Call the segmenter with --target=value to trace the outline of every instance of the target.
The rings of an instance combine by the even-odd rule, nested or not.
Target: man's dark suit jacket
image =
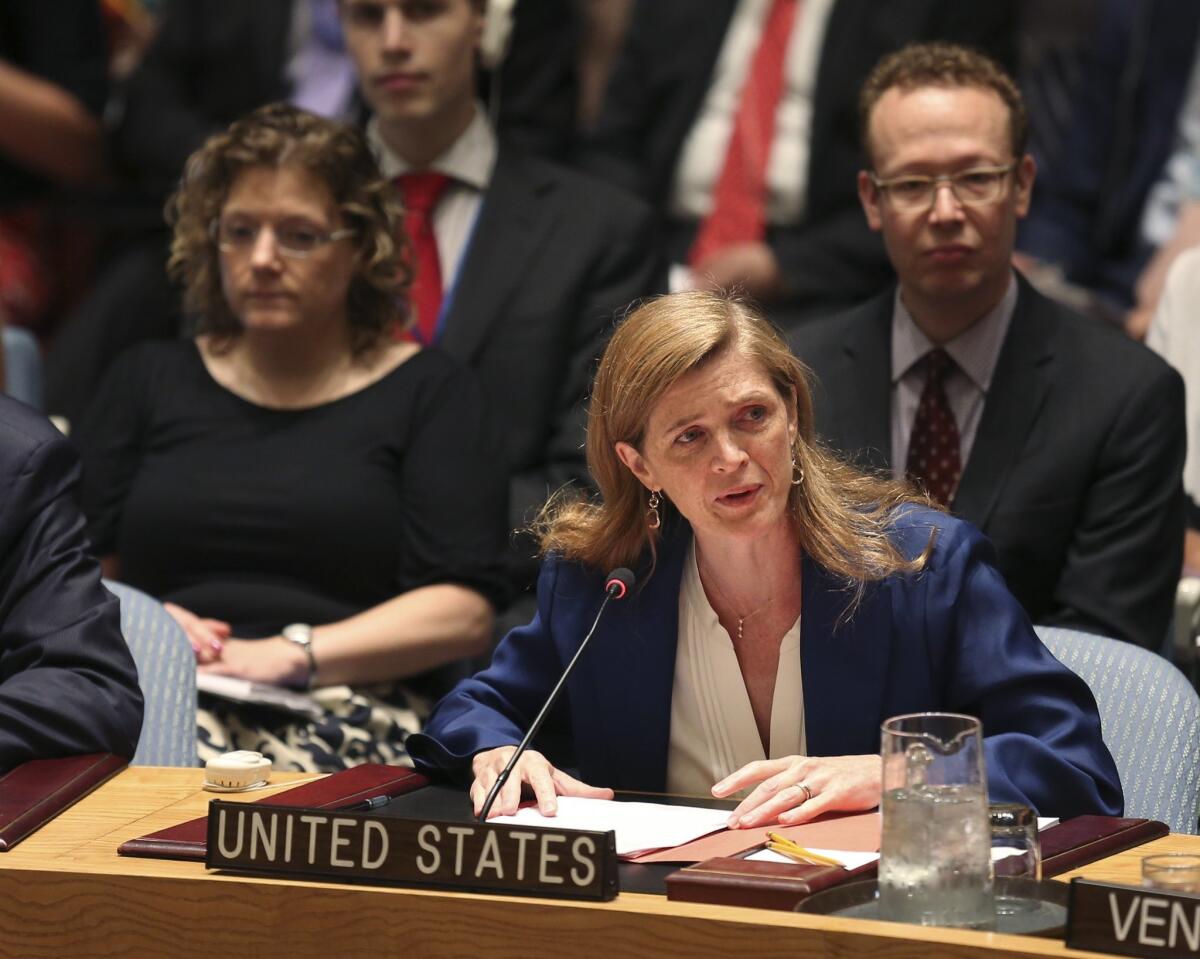
[[[119,601],[101,586],[99,564],[87,554],[83,519],[76,502],[79,468],[72,447],[45,418],[13,400],[0,396],[0,771],[31,759],[105,751],[131,758],[135,750],[142,722],[142,699],[136,669],[120,632]]]
[[[1182,380],[1161,358],[1117,332],[1085,320],[1040,295],[1022,280],[1014,316],[1000,353],[972,449],[951,509],[980,528],[996,544],[999,568],[1034,622],[1066,625],[1121,638],[1153,650],[1162,648],[1181,567],[1184,514],[1181,473],[1186,447]],[[848,312],[795,331],[790,340],[795,353],[816,373],[815,400],[818,434],[833,447],[868,469],[890,471],[891,325],[895,291],[890,291]]]
[[[438,346],[475,369],[504,439],[512,481],[510,500],[513,529],[525,525],[551,492],[570,480],[585,479],[583,401],[604,339],[617,317],[632,301],[661,289],[652,214],[640,201],[612,187],[502,145],[457,281]]]
[[[77,98],[88,111],[99,117],[104,108],[107,92],[107,68],[104,37],[99,6],[94,0],[60,0],[52,5],[34,0],[7,0],[0,4],[0,59],[51,83]],[[12,162],[0,152],[0,209],[23,206],[44,196],[52,184],[37,172]],[[16,123],[15,118],[5,117],[5,123]]]
[[[1092,44],[1059,163],[1040,168],[1029,217],[1021,223],[1018,248],[1048,262],[1060,264],[1071,281],[1101,293],[1124,308],[1133,305],[1135,284],[1153,250],[1142,237],[1140,225],[1147,196],[1162,174],[1174,144],[1200,37],[1200,5],[1191,0],[1105,0],[1099,13],[1101,29]]]
[[[767,238],[782,266],[785,288],[781,305],[792,316],[819,308],[839,308],[857,302],[886,286],[892,274],[880,240],[866,227],[857,198],[856,173],[865,165],[858,138],[857,99],[862,81],[881,56],[912,41],[939,39],[960,42],[988,51],[1008,64],[1015,60],[1015,4],[1005,0],[964,3],[959,0],[838,0],[830,14],[817,75],[804,220],[798,226],[772,229]],[[584,168],[646,198],[664,219],[683,143],[703,104],[737,0],[638,0],[599,118],[580,160]],[[666,234],[670,257],[682,260],[696,225],[678,225]]]

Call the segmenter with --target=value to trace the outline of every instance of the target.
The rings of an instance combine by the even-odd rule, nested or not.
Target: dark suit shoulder
[[[1083,316],[1033,291],[1022,290],[1022,296],[1031,295],[1030,318],[1043,329],[1059,363],[1064,369],[1073,371],[1074,382],[1085,384],[1103,384],[1109,394],[1122,388],[1137,390],[1178,380],[1178,375],[1162,357],[1144,345],[1131,339],[1120,329]]]
[[[78,480],[78,457],[74,447],[43,414],[9,397],[0,395],[0,559],[5,555],[11,537],[22,535],[29,518]]]
[[[60,443],[66,447],[66,440],[58,430],[44,415],[30,407],[7,396],[0,395],[0,454],[4,458],[6,468],[11,466],[17,458],[25,459],[33,450],[47,443]]]
[[[852,345],[862,336],[870,334],[890,317],[894,298],[894,289],[890,289],[861,303],[836,313],[799,324],[788,331],[788,342],[794,353],[806,362],[806,354],[815,357],[824,357],[841,348]]]
[[[598,217],[609,221],[641,224],[651,222],[653,217],[651,209],[646,203],[628,191],[591,175],[524,152],[515,147],[503,145],[498,156],[495,182],[505,175],[521,176],[543,189],[558,191],[561,205],[581,218],[592,220]]]

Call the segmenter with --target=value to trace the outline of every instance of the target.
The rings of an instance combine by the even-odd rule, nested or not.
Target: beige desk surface
[[[1094,956],[1049,940],[673,902],[655,896],[626,893],[609,903],[584,903],[217,875],[197,863],[117,857],[119,843],[203,814],[212,795],[200,790],[200,770],[143,768],[128,769],[0,859],[0,957],[203,957],[207,959],[386,957],[493,956],[525,959],[659,957],[798,957],[924,959],[935,957]],[[1136,883],[1141,855],[1181,849],[1200,853],[1200,837],[1170,836],[1079,870],[1092,878]]]

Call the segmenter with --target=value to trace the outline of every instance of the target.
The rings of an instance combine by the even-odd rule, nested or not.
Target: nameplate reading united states
[[[1144,957],[1200,957],[1200,895],[1165,891],[1161,889],[1123,886],[1075,878],[1071,886],[1066,942],[1069,947]]]
[[[618,870],[614,833],[507,825],[433,821],[383,817],[373,813],[233,803],[216,800],[209,806],[206,863],[207,867],[339,881],[367,881],[390,885],[426,885],[482,892],[499,892],[606,901],[618,894]]]

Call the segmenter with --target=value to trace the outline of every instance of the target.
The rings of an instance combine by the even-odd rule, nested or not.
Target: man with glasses
[[[953,45],[910,45],[878,63],[860,93],[860,120],[870,169],[858,173],[859,196],[869,227],[881,233],[899,283],[896,289],[839,316],[796,331],[791,344],[821,379],[817,402],[818,429],[830,444],[867,465],[922,485],[934,500],[983,529],[998,547],[999,567],[1034,621],[1072,626],[1162,648],[1181,562],[1183,502],[1180,481],[1184,450],[1183,392],[1178,376],[1143,347],[1074,315],[1036,293],[1011,267],[1017,223],[1028,211],[1036,164],[1025,151],[1025,108],[1012,79],[986,57]]]

